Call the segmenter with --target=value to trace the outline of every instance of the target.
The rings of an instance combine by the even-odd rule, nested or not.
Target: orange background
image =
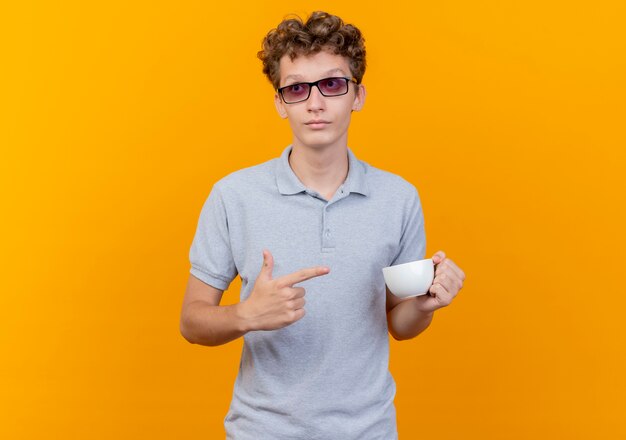
[[[262,37],[288,13],[307,14],[316,9],[327,10],[360,27],[366,38],[368,65],[364,80],[369,95],[362,113],[354,113],[348,144],[362,161],[405,177],[419,189],[425,214],[428,257],[441,248],[467,273],[465,286],[451,306],[436,312],[432,326],[414,340],[392,343],[390,368],[398,384],[396,403],[400,438],[457,439],[626,438],[624,293],[626,98],[626,5],[623,1],[565,2],[445,1],[441,2],[295,1],[250,2],[13,2],[3,6],[0,23],[2,45],[0,143],[0,186],[2,193],[2,262],[0,318],[0,437],[10,439],[221,438],[239,362],[242,339],[220,347],[191,346],[179,333],[179,312],[189,271],[188,254],[201,207],[215,181],[232,171],[277,157],[291,141],[288,123],[278,117],[273,105],[273,93],[256,56]],[[238,278],[224,296],[225,304],[238,301]]]

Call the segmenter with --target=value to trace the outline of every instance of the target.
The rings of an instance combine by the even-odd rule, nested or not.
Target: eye
[[[336,78],[330,78],[325,80],[322,84],[323,88],[329,92],[338,92],[342,90],[343,90],[344,86],[342,79]]]
[[[302,84],[294,84],[290,86],[289,87],[289,92],[292,93],[300,93],[304,92],[304,86],[303,88]]]
[[[337,81],[331,79],[326,82],[327,87],[331,88],[336,87],[337,83]]]

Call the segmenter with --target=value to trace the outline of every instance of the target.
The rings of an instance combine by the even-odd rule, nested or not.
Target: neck
[[[347,146],[330,146],[323,148],[313,148],[300,145],[294,143],[289,158],[289,163],[292,169],[298,178],[305,186],[318,192],[330,198],[346,179],[349,171],[349,164],[347,152]]]

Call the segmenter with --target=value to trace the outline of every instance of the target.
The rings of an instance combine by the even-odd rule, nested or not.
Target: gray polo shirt
[[[394,401],[396,386],[388,369],[389,341],[386,317],[386,293],[382,267],[425,258],[426,246],[422,208],[416,188],[400,176],[378,169],[356,158],[348,147],[349,169],[347,178],[330,200],[303,185],[290,167],[288,157],[292,148],[290,144],[278,158],[231,173],[216,182],[202,208],[190,252],[191,274],[217,289],[226,290],[238,273],[241,279],[240,301],[246,300],[262,267],[264,247],[274,256],[274,278],[313,266],[327,265],[331,273],[296,284],[306,289],[305,316],[291,325],[274,331],[251,331],[245,335],[240,365],[229,410],[224,420],[227,439],[244,440],[275,440],[290,439],[343,440],[396,439],[397,435]]]

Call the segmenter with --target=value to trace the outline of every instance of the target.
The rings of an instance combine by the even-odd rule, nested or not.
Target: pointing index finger
[[[303,269],[298,271],[281,277],[277,279],[278,287],[285,287],[287,286],[292,287],[293,285],[315,277],[325,275],[329,273],[330,269],[327,267],[321,266]]]

